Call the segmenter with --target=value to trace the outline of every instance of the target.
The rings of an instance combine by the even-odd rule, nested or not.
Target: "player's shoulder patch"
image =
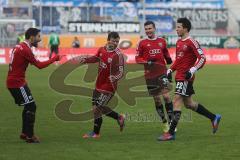
[[[203,55],[203,50],[200,48],[198,48],[197,51],[199,54],[199,55]]]

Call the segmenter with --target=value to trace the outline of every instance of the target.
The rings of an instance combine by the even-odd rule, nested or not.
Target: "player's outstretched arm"
[[[34,65],[39,69],[42,69],[48,67],[48,66],[56,61],[60,61],[65,55],[57,55],[55,56],[50,59],[46,61],[41,62],[41,61],[36,60],[33,64]]]
[[[90,56],[86,57],[83,63],[96,63],[100,61],[101,60],[97,57],[99,56],[93,55],[95,56]]]
[[[85,55],[81,56],[75,57],[71,60],[72,63],[77,64],[82,64],[91,63],[95,63],[100,61],[98,57],[96,56],[92,56]]]

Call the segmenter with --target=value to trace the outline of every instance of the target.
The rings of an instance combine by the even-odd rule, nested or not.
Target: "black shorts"
[[[150,95],[156,95],[161,93],[163,89],[167,89],[170,82],[168,81],[170,80],[168,80],[166,75],[162,75],[151,79],[146,79],[146,83],[148,91]]]
[[[113,95],[113,93],[107,92],[102,92],[95,90],[93,92],[92,101],[92,105],[96,105],[97,107],[100,106],[106,106],[111,99]]]
[[[28,86],[26,85],[22,86],[24,87],[16,88],[8,88],[15,101],[15,103],[19,105],[20,106],[22,106],[26,104],[33,103],[34,101],[34,99]]]
[[[175,94],[176,94],[188,97],[192,95],[193,94],[195,94],[195,92],[193,88],[193,82],[189,81],[176,81]]]
[[[55,52],[53,53],[58,54],[59,50],[58,45],[52,45],[51,48],[51,53]]]

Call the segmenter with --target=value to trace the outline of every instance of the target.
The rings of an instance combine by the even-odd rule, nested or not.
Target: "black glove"
[[[166,60],[167,64],[171,64],[172,63],[172,59],[170,58],[166,58]]]
[[[189,71],[188,70],[185,74],[185,79],[188,80],[192,78],[193,74]]]
[[[170,83],[171,81],[172,83],[172,71],[173,70],[169,69],[167,71],[167,77]]]

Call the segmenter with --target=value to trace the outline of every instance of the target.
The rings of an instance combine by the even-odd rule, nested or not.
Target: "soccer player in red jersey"
[[[104,47],[100,47],[97,52],[95,56],[85,57],[78,57],[79,62],[84,63],[98,63],[98,74],[95,89],[93,92],[92,103],[93,107],[94,119],[94,125],[93,130],[89,133],[83,135],[83,138],[100,138],[100,130],[102,123],[102,113],[116,120],[120,127],[120,131],[122,131],[124,126],[124,116],[117,113],[107,106],[108,103],[111,99],[117,89],[117,83],[122,77],[124,73],[124,59],[122,54],[119,48],[117,48],[120,38],[119,34],[116,32],[110,32],[107,39],[107,43]]]
[[[170,96],[168,92],[165,92],[167,87],[168,89],[169,81],[167,78],[167,70],[166,63],[171,65],[172,61],[168,51],[166,42],[164,38],[158,37],[155,34],[156,29],[155,27],[155,23],[151,21],[147,21],[144,25],[145,32],[147,36],[147,38],[142,39],[139,43],[137,49],[136,62],[139,64],[143,64],[144,66],[146,83],[149,94],[154,97],[153,98],[155,103],[156,110],[158,114],[161,118],[164,125],[163,126],[163,132],[167,132],[169,128],[169,124],[172,118],[173,106]],[[169,122],[165,116],[164,112],[164,108],[161,99],[161,94],[163,97],[164,102],[165,100],[165,106],[169,120]]]
[[[34,128],[36,109],[36,105],[33,97],[25,79],[25,73],[29,63],[35,66],[40,69],[44,68],[52,63],[61,59],[63,57],[58,55],[52,58],[47,61],[41,62],[36,59],[31,49],[32,46],[37,47],[37,43],[41,41],[40,30],[36,28],[29,28],[25,33],[26,40],[19,44],[14,47],[12,51],[11,56],[7,78],[7,82],[6,83],[7,87],[14,99],[16,104],[20,106],[24,106],[22,114],[22,132],[20,138],[24,140],[29,143],[39,143],[39,138],[34,135]]]
[[[174,131],[177,125],[181,115],[181,108],[182,102],[185,107],[194,111],[199,114],[203,115],[211,121],[212,125],[212,130],[214,134],[216,133],[221,117],[222,116],[218,114],[214,114],[208,110],[200,103],[196,102],[192,99],[192,95],[195,93],[193,88],[193,84],[196,72],[203,67],[206,61],[206,58],[198,42],[190,37],[189,33],[191,28],[191,22],[186,18],[178,18],[176,26],[176,32],[180,38],[176,44],[176,60],[167,72],[169,80],[172,78],[172,72],[176,71],[175,79],[176,83],[175,94],[173,102],[174,109],[173,114],[173,119],[171,123],[169,131],[158,138],[158,140],[162,141],[175,140],[175,135]]]

